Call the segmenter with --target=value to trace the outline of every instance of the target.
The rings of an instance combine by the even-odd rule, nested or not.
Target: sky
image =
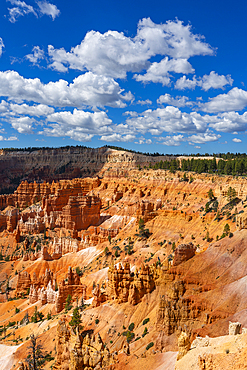
[[[234,152],[246,152],[247,112],[247,1],[187,0],[151,0],[100,1],[68,0],[1,0],[0,5],[0,147],[56,147],[70,145],[83,145],[91,147],[100,147],[104,145],[114,145],[142,152],[176,154]]]

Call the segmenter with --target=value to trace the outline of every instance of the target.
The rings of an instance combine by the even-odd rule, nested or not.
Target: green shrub
[[[146,337],[145,336],[148,332],[148,330],[146,326],[142,335],[142,337]]]
[[[146,325],[150,320],[151,319],[147,318],[143,320],[143,325]]]
[[[128,331],[133,331],[135,325],[133,324],[135,323],[131,323],[128,328],[130,330]]]
[[[151,342],[147,345],[146,350],[148,350],[155,345],[153,344],[155,343]]]

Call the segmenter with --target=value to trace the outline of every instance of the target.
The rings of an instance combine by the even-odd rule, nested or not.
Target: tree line
[[[241,175],[247,175],[247,156],[240,156],[233,159],[225,159],[227,160],[220,159],[217,163],[216,158],[210,159],[196,159],[194,158],[182,159],[181,162],[177,159],[173,159],[169,161],[160,161],[154,164],[150,163],[148,168],[159,169],[164,169],[169,170],[173,172],[177,170],[186,171],[191,171],[199,174],[204,173],[223,175],[234,175],[232,176]]]

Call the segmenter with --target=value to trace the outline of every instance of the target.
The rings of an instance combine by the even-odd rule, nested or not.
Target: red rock
[[[173,266],[176,266],[190,259],[195,256],[196,247],[194,247],[193,243],[188,243],[190,244],[180,244],[175,250],[174,258],[173,262]]]

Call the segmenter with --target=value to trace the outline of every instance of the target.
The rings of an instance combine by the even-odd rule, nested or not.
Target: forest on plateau
[[[198,159],[192,158],[184,159],[180,160],[176,159],[161,161],[152,165],[150,162],[149,168],[158,169],[165,169],[169,170],[173,172],[177,170],[187,171],[191,171],[195,172],[199,174],[204,173],[216,174],[221,175],[231,175],[235,176],[238,175],[245,176],[247,173],[247,157],[240,156],[232,159],[221,159],[217,161],[216,158],[210,159]]]

